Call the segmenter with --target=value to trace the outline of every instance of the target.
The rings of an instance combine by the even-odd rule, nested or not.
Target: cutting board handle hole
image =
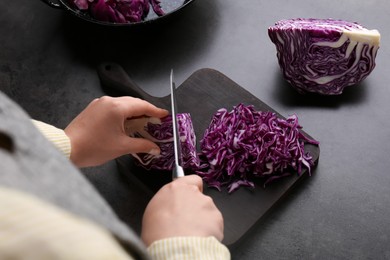
[[[5,150],[11,153],[14,151],[14,145],[13,141],[11,137],[4,133],[0,132],[0,148]]]

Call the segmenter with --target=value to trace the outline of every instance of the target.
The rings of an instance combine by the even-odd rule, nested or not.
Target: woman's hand
[[[141,238],[147,246],[158,240],[171,237],[184,236],[195,236],[206,237],[213,236],[221,242],[223,238],[224,226],[222,215],[214,203],[211,197],[207,196],[202,193],[203,187],[202,179],[196,175],[191,175],[179,178],[172,182],[162,187],[155,195],[149,203],[145,211],[143,218]]]
[[[105,96],[94,100],[66,127],[65,132],[70,139],[71,145],[71,149],[70,160],[79,167],[96,166],[123,155],[131,153],[148,153],[156,155],[160,153],[159,147],[154,143],[148,140],[141,138],[132,138],[127,135],[124,127],[125,121],[142,116],[156,117],[161,118],[168,115],[168,111],[157,107],[143,100],[131,97],[120,97],[116,98]]]

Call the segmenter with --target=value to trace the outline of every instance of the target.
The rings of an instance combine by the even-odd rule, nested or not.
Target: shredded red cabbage
[[[147,169],[168,170],[172,170],[174,167],[173,140],[172,115],[170,115],[161,119],[155,118],[142,118],[129,120],[126,124],[126,128],[131,129],[132,132],[128,133],[131,137],[140,137],[148,139],[159,145],[161,152],[159,156],[147,154],[132,154],[140,165]],[[184,169],[198,169],[200,162],[196,149],[196,138],[190,114],[186,113],[181,113],[177,115],[179,128],[178,130],[180,138],[182,154],[183,166]]]
[[[260,177],[265,179],[264,185],[274,180],[291,174],[292,170],[300,175],[305,167],[310,175],[313,164],[312,156],[304,151],[304,143],[319,145],[317,141],[309,139],[300,132],[301,127],[298,123],[296,114],[285,119],[278,118],[275,113],[256,111],[252,105],[246,106],[240,103],[229,112],[224,108],[217,111],[212,120],[201,141],[201,169],[197,172],[209,186],[221,190],[221,187],[227,185],[230,194],[241,186],[254,187],[254,179]]]
[[[124,23],[139,22],[143,20],[148,15],[151,5],[154,12],[159,16],[164,15],[164,11],[161,8],[159,0],[68,0],[71,5],[76,8],[83,11],[89,11],[92,17],[100,21],[118,23]]]

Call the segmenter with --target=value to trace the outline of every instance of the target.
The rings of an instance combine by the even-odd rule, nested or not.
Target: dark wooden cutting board
[[[177,88],[178,113],[190,113],[193,121],[198,143],[214,114],[218,109],[223,108],[230,110],[239,103],[254,105],[257,110],[266,111],[272,111],[282,118],[280,114],[220,72],[212,69],[200,69],[194,73]],[[211,196],[224,217],[225,225],[225,236],[223,243],[231,247],[273,207],[301,180],[308,175],[305,170],[301,176],[293,175],[269,184],[265,189],[260,182],[253,191],[243,187],[230,195],[225,188],[221,191],[206,187],[204,193]],[[158,106],[170,110],[170,96],[160,98],[152,96],[146,93],[133,82],[121,66],[111,63],[105,63],[100,66],[98,71],[102,86],[106,92],[112,95],[128,95],[142,98]],[[125,156],[117,159],[120,171],[132,182],[142,186],[146,196],[151,196],[164,184],[171,181],[171,172],[147,171],[136,166],[130,156]],[[318,145],[306,145],[305,150],[311,153],[317,165],[320,152]],[[306,132],[302,133],[310,137]]]

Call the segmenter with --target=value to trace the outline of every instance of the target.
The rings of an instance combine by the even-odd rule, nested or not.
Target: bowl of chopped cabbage
[[[148,23],[159,20],[181,10],[186,6],[190,4],[194,0],[40,0],[53,8],[65,10],[66,11],[86,21],[102,25],[111,26],[130,26],[140,24]]]

